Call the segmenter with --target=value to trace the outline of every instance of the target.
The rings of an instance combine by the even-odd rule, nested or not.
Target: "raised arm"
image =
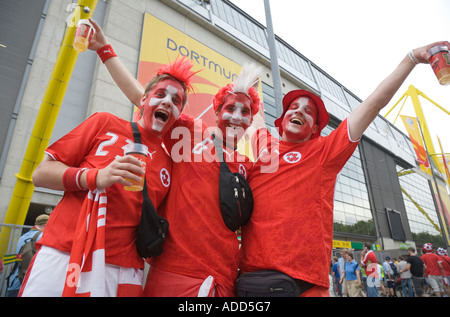
[[[134,105],[139,106],[144,93],[144,89],[137,80],[122,64],[117,56],[107,59],[104,63],[108,71],[113,79],[117,85],[127,97]],[[91,40],[88,48],[91,50],[97,51],[100,49],[110,49],[104,46],[109,45],[104,34],[102,30],[96,22],[91,19],[89,20],[93,25],[95,32]]]
[[[349,115],[348,119],[349,131],[351,139],[355,140],[359,139],[367,128],[376,117],[381,109],[386,106],[416,65],[410,56],[406,55],[396,69],[385,79],[381,83],[369,97],[364,101]],[[427,51],[432,47],[439,44],[447,45],[450,48],[450,43],[447,41],[433,43],[416,49],[412,51],[413,57],[417,60],[417,64],[420,63],[429,64],[430,55]]]

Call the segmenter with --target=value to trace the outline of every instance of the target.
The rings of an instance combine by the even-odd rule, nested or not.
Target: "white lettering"
[[[207,315],[211,312],[212,304],[208,304],[196,303],[197,304],[188,303],[188,301],[185,301],[185,303],[179,304],[178,311],[183,312],[205,312]]]
[[[105,141],[101,142],[97,150],[95,155],[98,156],[106,156],[109,152],[103,149],[107,146],[113,145],[118,139],[118,135],[114,133],[108,132],[107,131],[106,135],[111,137],[110,140]]]

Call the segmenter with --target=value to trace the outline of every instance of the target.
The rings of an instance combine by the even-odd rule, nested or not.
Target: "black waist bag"
[[[300,297],[301,292],[296,280],[290,276],[278,271],[267,270],[263,271],[258,271],[245,273],[239,276],[236,282],[236,293],[237,297]]]
[[[163,249],[162,247],[169,227],[168,221],[164,218],[158,215],[148,195],[146,179],[144,180],[142,212],[140,221],[136,235],[136,245],[139,255],[143,258],[147,258],[159,255],[162,253]],[[132,121],[133,134],[136,143],[141,143],[140,134],[136,123]]]
[[[223,219],[226,225],[231,231],[235,231],[248,222],[251,216],[253,209],[253,196],[249,185],[244,176],[239,173],[232,173],[225,162],[221,162],[220,167],[219,194],[221,211]]]
[[[249,221],[253,210],[253,205],[254,203],[251,189],[247,181],[243,175],[239,173],[232,173],[227,164],[223,155],[223,148],[217,144],[216,139],[213,140],[216,147],[216,151],[220,160],[219,192],[219,195],[221,214],[227,228],[234,232]]]
[[[159,255],[163,252],[163,245],[169,226],[168,220],[158,215],[148,195],[147,190],[146,181],[144,181],[143,196],[143,202],[141,219],[136,234],[136,245],[139,255],[143,258],[147,258]]]

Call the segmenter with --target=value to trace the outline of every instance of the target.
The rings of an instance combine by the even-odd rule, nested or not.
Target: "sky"
[[[375,1],[361,0],[270,0],[270,6],[274,33],[318,66],[362,100],[366,99],[375,89],[398,65],[411,49],[417,48],[437,41],[450,40],[450,0],[379,0]],[[450,113],[450,86],[440,85],[430,65],[420,64],[414,69],[388,105],[379,113],[383,115],[398,102],[411,84]],[[450,116],[422,97],[419,97],[435,150],[439,152],[438,135],[445,153],[450,153]],[[237,6],[264,25],[266,24],[264,0],[230,0]],[[399,114],[416,117],[409,97]],[[392,123],[400,110],[403,101],[386,117]],[[407,133],[399,116],[394,126]]]

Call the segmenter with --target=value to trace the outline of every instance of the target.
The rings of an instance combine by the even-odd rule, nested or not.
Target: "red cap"
[[[318,110],[317,123],[319,128],[318,131],[311,136],[311,139],[320,136],[321,131],[328,123],[330,118],[328,113],[322,100],[322,99],[313,93],[305,90],[293,90],[285,95],[282,102],[283,106],[283,112],[280,118],[276,119],[274,123],[279,130],[281,136],[283,131],[282,126],[282,122],[285,115],[290,105],[293,101],[299,97],[303,96],[308,97],[312,99],[316,105]]]
[[[425,253],[429,253],[433,251],[433,247],[432,243],[425,243],[422,248]]]

